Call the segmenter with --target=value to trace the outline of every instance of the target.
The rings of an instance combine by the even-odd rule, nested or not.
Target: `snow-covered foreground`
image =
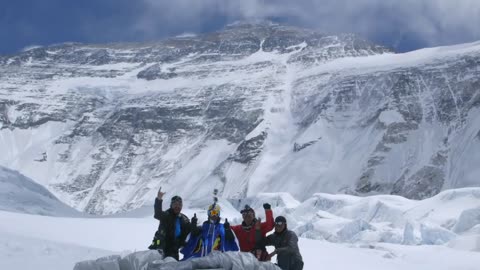
[[[73,269],[75,262],[92,259],[110,254],[125,254],[127,250],[143,250],[150,240],[153,226],[149,226],[147,219],[75,219],[33,216],[0,212],[1,225],[0,242],[0,269],[33,269]],[[476,252],[462,251],[443,246],[409,246],[390,244],[376,244],[372,245],[331,243],[326,241],[315,240],[300,238],[300,248],[306,264],[304,269],[357,269],[383,269],[413,270],[434,269],[439,270],[444,269],[475,270],[480,264],[480,254]],[[19,220],[28,224],[18,224]],[[100,249],[110,249],[110,252]],[[153,220],[149,222],[154,224]]]
[[[359,245],[352,245],[338,244],[315,240],[305,239],[301,238],[300,242],[302,255],[306,264],[304,268],[306,270],[322,269],[331,270],[343,270],[347,269],[364,270],[425,270],[429,269],[440,270],[450,270],[454,269],[459,270],[471,270],[478,269],[480,261],[480,254],[477,252],[468,252],[455,250],[444,246],[407,246],[391,244]]]
[[[27,236],[22,236],[15,234],[0,231],[0,269],[5,270],[28,270],[32,269],[39,270],[73,269],[74,262],[89,259],[94,259],[100,256],[112,254],[112,252],[83,246],[74,244],[70,244]]]
[[[300,247],[305,263],[305,269],[376,269],[411,270],[438,269],[475,270],[480,264],[480,201],[478,188],[445,191],[429,200],[413,201],[395,196],[375,196],[364,198],[345,195],[318,194],[302,203],[296,201],[287,194],[264,194],[250,200],[258,215],[262,214],[261,203],[265,201],[272,203],[275,215],[286,214],[290,225],[300,236]],[[131,251],[145,250],[150,242],[158,222],[150,216],[132,218],[120,217],[89,218],[44,216],[0,211],[0,269],[72,269],[76,262],[112,254],[125,254]],[[240,221],[240,215],[231,204],[222,200],[223,208],[222,215],[234,224]],[[205,216],[203,201],[185,203],[201,207],[185,209],[185,213],[190,216],[195,212],[200,217]]]

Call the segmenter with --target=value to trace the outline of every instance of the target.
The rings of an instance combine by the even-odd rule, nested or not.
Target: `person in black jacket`
[[[155,213],[154,218],[159,220],[160,222],[159,226],[154,238],[152,245],[149,246],[149,249],[155,249],[162,250],[165,257],[169,256],[179,260],[179,249],[185,245],[186,236],[191,232],[191,226],[188,217],[181,213],[183,204],[181,196],[173,196],[171,199],[170,208],[165,211],[162,210],[163,197],[165,193],[159,189],[154,206]]]
[[[278,216],[275,220],[275,229],[274,233],[266,237],[262,237],[261,233],[258,226],[256,226],[256,237],[257,241],[262,241],[264,245],[269,246],[274,246],[275,250],[269,254],[268,258],[270,258],[277,254],[277,262],[279,267],[283,270],[302,270],[304,265],[302,257],[299,250],[298,243],[298,238],[296,234],[292,231],[287,229],[287,225],[286,218],[282,216]]]

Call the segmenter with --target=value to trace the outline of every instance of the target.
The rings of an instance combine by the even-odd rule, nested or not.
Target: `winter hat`
[[[253,208],[251,208],[247,203],[242,210],[239,212],[242,214],[250,211],[253,212],[254,216],[255,214],[255,212]]]
[[[275,223],[282,222],[285,224],[287,223],[286,218],[283,216],[277,216],[275,219]]]
[[[177,195],[176,195],[171,198],[171,202],[170,205],[173,205],[173,203],[178,202],[182,203],[183,202],[181,197]]]

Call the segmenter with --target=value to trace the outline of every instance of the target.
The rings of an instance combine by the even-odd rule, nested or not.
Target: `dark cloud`
[[[155,40],[187,32],[199,33],[221,29],[225,24],[240,20],[271,20],[314,29],[327,33],[354,32],[372,40],[395,48],[401,51],[416,49],[421,47],[443,45],[466,42],[480,39],[480,1],[475,0],[286,0],[104,0],[64,1],[60,0],[3,1],[0,8],[0,53],[12,52],[29,45],[44,45],[61,42],[72,41],[90,43]]]

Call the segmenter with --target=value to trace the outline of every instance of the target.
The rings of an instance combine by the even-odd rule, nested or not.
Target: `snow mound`
[[[350,242],[355,242],[357,236],[362,232],[368,230],[374,230],[376,229],[367,222],[361,219],[357,219],[343,226],[337,233],[337,234],[339,238],[338,239],[343,242],[352,241]]]
[[[470,251],[480,252],[480,234],[478,231],[475,233],[470,233],[463,235],[461,235],[450,241],[447,245],[448,247],[459,250]],[[476,226],[480,232],[480,224]]]
[[[448,230],[435,225],[429,224],[421,224],[420,233],[421,231],[421,239],[422,243],[420,244],[435,245],[439,245],[444,244],[455,238],[456,236],[454,233]]]
[[[171,262],[167,263],[157,262],[150,264],[147,270],[192,270],[201,269],[244,270],[282,270],[271,262],[259,262],[251,253],[241,252],[227,252],[223,253],[219,252],[214,252],[205,257],[196,258],[181,262]]]
[[[463,188],[452,190],[446,190],[433,197],[423,200],[411,200],[400,196],[386,195],[379,195],[363,197],[341,194],[316,193],[310,198],[300,203],[287,193],[261,193],[257,196],[226,202],[222,202],[228,211],[223,211],[222,215],[227,218],[231,224],[240,224],[242,219],[238,210],[248,203],[255,210],[257,217],[264,217],[263,203],[267,202],[271,204],[274,216],[284,215],[288,223],[288,228],[293,230],[301,237],[317,240],[324,240],[335,243],[385,243],[409,245],[443,245],[464,234],[468,233],[480,236],[480,232],[472,232],[471,228],[480,223],[480,188]]]
[[[461,233],[466,231],[472,228],[478,224],[480,224],[480,208],[476,208],[474,209],[469,209],[465,210],[461,213],[459,218],[458,221],[453,229],[453,231],[457,233]]]
[[[163,255],[155,250],[150,250],[146,251],[141,251],[132,253],[122,258],[120,255],[113,255],[99,258],[95,260],[91,260],[79,262],[75,265],[74,270],[146,270],[149,263],[159,260],[163,260]],[[176,261],[172,258],[166,258],[166,261]]]
[[[377,197],[371,197],[364,198],[360,200],[356,203],[349,206],[344,207],[336,213],[342,216],[352,218],[357,218],[363,219],[368,222],[388,222],[393,223],[398,225],[402,225],[406,222],[403,216],[404,207],[409,205],[407,201],[407,204],[400,202],[400,201],[405,199],[398,197],[399,201],[395,201],[391,197],[389,201],[384,198],[375,196]]]
[[[402,244],[407,245],[414,245],[419,242],[418,237],[416,237],[414,227],[411,223],[407,223],[405,226],[403,234],[403,239]]]
[[[109,255],[111,256],[102,257],[98,259],[80,262],[75,265],[74,270],[120,270],[119,263],[119,262],[121,258],[119,255]]]
[[[240,270],[281,270],[277,266],[269,262],[259,262],[251,253],[237,252],[214,252],[205,257],[199,258],[195,258],[185,261],[176,261],[170,257],[163,258],[163,255],[157,251],[139,251],[128,255],[122,258],[117,255],[104,257],[94,260],[80,262],[76,264],[74,270],[171,270],[184,270],[207,269]]]
[[[311,210],[320,210],[329,212],[334,213],[345,206],[353,203],[356,201],[356,197],[351,196],[347,195],[334,195],[328,194],[318,193],[314,194],[312,198],[308,199],[304,202],[296,210],[297,214],[308,216],[308,213],[312,213],[317,212]]]
[[[471,228],[480,223],[480,188],[463,188],[465,189],[448,190],[428,199],[422,200],[410,200],[399,196],[383,195],[360,197],[350,195],[317,193],[293,209],[287,210],[272,208],[275,215],[283,214],[287,217],[289,228],[294,230],[299,236],[314,239],[323,239],[331,242],[348,243],[370,243],[381,242],[408,245],[443,245],[451,241],[460,235],[468,232],[480,236],[479,232],[471,232]]]
[[[54,216],[79,216],[83,214],[61,202],[52,194],[47,189],[28,178],[15,171],[0,166],[0,210],[23,213],[43,215]]]
[[[465,198],[480,199],[480,188],[459,188],[461,189],[457,189],[447,190],[442,192],[431,198],[425,200],[433,200],[448,201],[452,201]]]
[[[249,197],[232,201],[232,205],[233,205],[239,210],[243,208],[247,203],[251,207],[256,210],[261,210],[265,202],[271,204],[272,208],[292,209],[297,207],[301,204],[288,193],[279,192],[281,193],[260,193],[253,197]]]

